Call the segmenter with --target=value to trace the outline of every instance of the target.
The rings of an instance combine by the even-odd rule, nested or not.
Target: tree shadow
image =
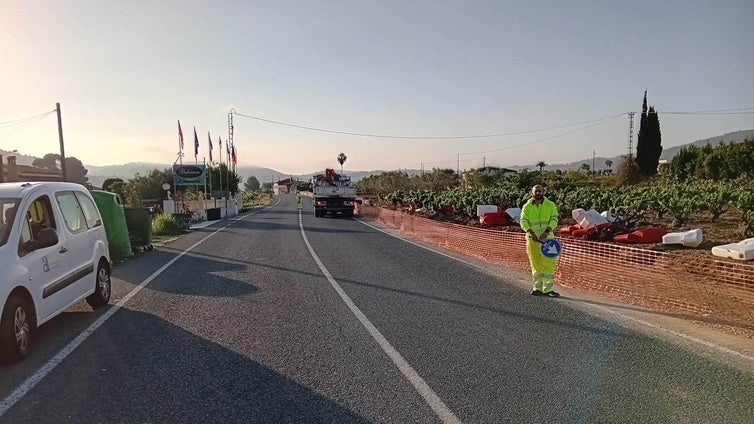
[[[366,419],[271,368],[214,342],[185,330],[153,314],[125,309],[121,309],[102,327],[94,333],[60,364],[50,376],[22,399],[23,405],[46,405],[42,408],[14,407],[3,417],[4,422],[159,422],[194,423],[220,422],[225,423],[331,423],[335,422],[368,423]],[[61,387],[68,388],[63,396]]]

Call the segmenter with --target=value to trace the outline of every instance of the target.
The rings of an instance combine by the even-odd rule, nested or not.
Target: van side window
[[[23,214],[19,214],[17,218],[21,220],[21,231],[20,246],[19,253],[23,252],[22,256],[38,248],[34,243],[38,238],[40,230],[44,228],[49,228],[56,229],[56,225],[49,197],[45,195],[34,200]]]
[[[97,208],[93,201],[89,197],[84,194],[80,192],[76,192],[75,195],[79,202],[85,216],[88,228],[93,228],[102,225],[102,222]]]
[[[86,219],[73,191],[63,191],[55,194],[56,198],[64,219],[66,226],[71,233],[75,234],[87,230]]]

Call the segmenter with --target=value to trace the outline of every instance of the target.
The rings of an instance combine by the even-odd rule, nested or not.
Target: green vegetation
[[[65,158],[66,174],[68,181],[75,182],[86,186],[89,182],[87,175],[88,171],[80,160],[75,157],[69,156]],[[61,170],[61,155],[56,153],[49,153],[44,155],[44,157],[35,159],[32,163],[32,166],[45,169]]]
[[[181,233],[177,222],[173,218],[172,216],[164,214],[158,214],[153,217],[152,222],[152,232],[153,236],[166,236],[177,235]]]
[[[242,203],[242,207],[245,209],[250,208],[255,206],[264,205],[268,204],[271,200],[271,194],[260,191],[241,191]]]
[[[657,174],[657,169],[662,151],[660,126],[658,115],[653,106],[647,108],[647,92],[645,91],[644,95],[640,125],[640,130],[637,137],[636,158],[636,163],[644,176],[651,176]]]
[[[685,154],[678,154],[659,174],[649,178],[642,176],[635,162],[626,159],[621,163],[615,175],[603,175],[597,172],[580,170],[560,172],[523,170],[510,176],[494,168],[475,169],[459,176],[451,170],[436,169],[421,176],[409,176],[405,173],[389,172],[362,179],[357,184],[360,195],[374,198],[384,206],[395,207],[413,204],[427,209],[430,215],[451,213],[462,219],[474,219],[477,205],[488,204],[502,208],[521,207],[528,197],[528,190],[536,183],[546,187],[546,195],[559,205],[560,218],[570,218],[572,210],[578,208],[609,211],[625,220],[641,224],[651,224],[654,219],[672,218],[672,227],[682,227],[688,224],[691,216],[708,215],[710,222],[718,222],[723,215],[735,214],[741,217],[734,220],[743,224],[736,231],[745,238],[754,237],[754,140],[747,140],[742,143],[687,149]],[[722,169],[709,165],[721,162]],[[683,173],[672,172],[679,168]]]

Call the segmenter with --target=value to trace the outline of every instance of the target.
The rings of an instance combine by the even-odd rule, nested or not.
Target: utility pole
[[[481,168],[486,168],[486,157],[483,156],[483,167]]]
[[[57,120],[58,124],[59,142],[60,146],[61,158],[61,167],[62,177],[63,181],[67,181],[67,174],[65,157],[64,142],[62,126],[62,122],[61,113],[60,103],[56,103]]]
[[[632,156],[632,152],[633,150],[632,143],[633,145],[632,138],[634,122],[634,116],[635,112],[628,112],[629,120],[629,141],[628,154],[629,160]]]
[[[460,175],[460,154],[457,154],[457,174]]]
[[[596,171],[595,166],[595,162],[596,150],[593,151],[592,169],[592,170],[593,175]]]

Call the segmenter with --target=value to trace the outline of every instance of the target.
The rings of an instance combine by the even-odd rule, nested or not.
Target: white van
[[[111,288],[111,266],[106,235],[101,216],[90,193],[80,184],[60,182],[24,182],[20,183],[0,183],[0,303],[2,310],[0,317],[0,361],[11,362],[23,359],[29,352],[32,330],[64,311],[70,306],[84,299],[94,308],[109,303]]]

